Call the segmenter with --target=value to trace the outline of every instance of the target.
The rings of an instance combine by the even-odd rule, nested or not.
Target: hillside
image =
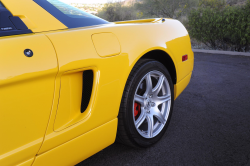
[[[71,5],[80,9],[86,12],[97,15],[99,10],[100,12],[101,10],[105,5],[106,4],[92,4],[76,3],[71,3]],[[226,1],[230,6],[234,6],[243,5],[245,4],[247,0],[226,0]],[[144,0],[126,0],[121,2],[123,6],[132,6],[137,2],[142,1]]]
[[[125,0],[123,3],[123,5],[127,6],[131,6],[132,5],[137,1],[135,0]]]
[[[89,13],[94,14],[96,15],[100,9],[101,10],[104,6],[104,4],[92,4],[76,3],[71,3],[71,5],[79,9]]]

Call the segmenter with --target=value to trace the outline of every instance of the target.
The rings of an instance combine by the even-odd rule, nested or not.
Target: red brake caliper
[[[135,102],[134,105],[134,116],[136,121],[139,116],[141,112],[141,105],[139,103]]]

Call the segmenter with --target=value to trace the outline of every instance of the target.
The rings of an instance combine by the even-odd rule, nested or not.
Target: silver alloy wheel
[[[166,123],[168,118],[171,105],[171,92],[169,83],[167,79],[164,74],[159,71],[153,70],[155,71],[151,71],[144,76],[139,83],[135,92],[133,103],[133,117],[135,126],[140,135],[145,138],[152,138],[156,136],[161,132],[164,127]],[[135,107],[139,104],[140,106],[140,112],[135,117]]]

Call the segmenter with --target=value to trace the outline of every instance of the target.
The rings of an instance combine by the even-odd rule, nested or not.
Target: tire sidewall
[[[125,121],[126,125],[128,128],[132,141],[138,146],[143,147],[147,147],[159,141],[160,139],[164,134],[169,124],[171,117],[173,108],[174,100],[174,88],[170,75],[168,71],[165,67],[164,65],[157,61],[149,61],[145,63],[136,71],[131,71],[135,73],[129,86],[128,85],[128,90],[129,92],[126,97],[127,98],[127,102],[126,111]],[[134,116],[133,112],[133,108],[134,96],[139,83],[144,76],[151,71],[155,71],[153,70],[159,71],[164,74],[168,81],[170,87],[171,93],[171,104],[167,121],[164,127],[158,135],[152,138],[145,138],[140,135],[135,126],[133,116]]]

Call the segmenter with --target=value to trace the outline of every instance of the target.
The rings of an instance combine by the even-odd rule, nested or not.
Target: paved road
[[[148,166],[154,165],[181,166],[250,166],[250,57],[196,53],[194,70],[191,82],[187,88],[175,102],[174,110],[171,122],[167,131],[160,142],[148,149],[133,149],[120,144],[114,144],[79,164],[76,166],[116,166],[114,165]]]

